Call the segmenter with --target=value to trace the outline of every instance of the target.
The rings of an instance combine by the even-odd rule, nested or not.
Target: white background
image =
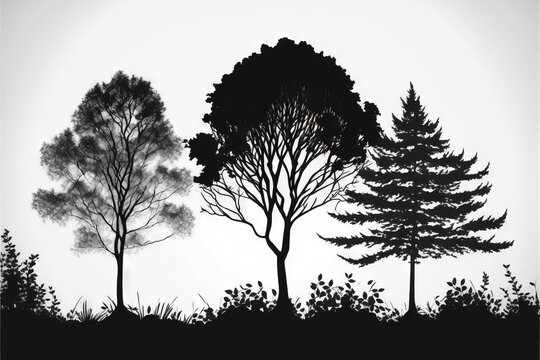
[[[1,228],[9,228],[22,254],[40,253],[38,271],[41,281],[56,287],[64,310],[71,308],[81,295],[95,307],[109,295],[114,298],[115,260],[108,254],[76,255],[71,249],[73,242],[73,224],[66,227],[43,222],[30,207],[33,191],[54,186],[39,163],[40,145],[71,124],[69,119],[86,92],[97,82],[108,81],[118,69],[150,80],[163,99],[176,132],[185,139],[208,129],[200,119],[210,108],[204,99],[223,74],[231,72],[234,64],[266,44],[273,46],[281,36],[304,41],[332,56],[349,72],[362,99],[376,103],[382,114],[379,121],[386,130],[393,114],[401,114],[400,97],[405,96],[409,81],[413,82],[429,114],[440,119],[444,133],[454,148],[479,157],[481,164],[491,163],[490,182],[494,185],[484,213],[498,215],[508,208],[508,220],[496,237],[500,240],[516,240],[512,248],[495,255],[476,254],[425,262],[418,267],[417,301],[420,305],[445,291],[445,282],[455,276],[480,282],[482,269],[492,275],[494,290],[504,283],[502,264],[508,263],[524,284],[538,279],[538,102],[538,2],[525,0],[487,1],[277,1],[257,3],[253,1],[39,1],[13,0],[1,2],[1,186]],[[274,256],[261,239],[255,238],[247,227],[198,212],[202,203],[197,187],[185,201],[198,216],[192,236],[155,245],[128,257],[126,261],[125,291],[128,302],[135,304],[137,290],[146,305],[178,296],[177,305],[186,310],[203,305],[198,293],[215,307],[226,289],[241,283],[262,280],[268,287],[277,287]],[[408,264],[394,258],[360,269],[344,263],[335,254],[360,255],[358,251],[347,252],[321,241],[316,234],[351,233],[355,230],[331,219],[323,208],[298,222],[293,229],[291,251],[287,262],[291,297],[304,297],[318,273],[341,281],[344,272],[353,272],[361,284],[372,278],[386,288],[385,299],[404,311],[408,287]],[[181,162],[197,172],[185,153]]]

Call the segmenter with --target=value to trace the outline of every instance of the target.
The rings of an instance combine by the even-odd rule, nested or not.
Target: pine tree
[[[397,257],[410,263],[409,315],[418,315],[415,300],[415,265],[424,258],[440,258],[445,255],[454,257],[471,252],[497,252],[511,246],[513,242],[493,242],[493,237],[482,236],[483,232],[500,228],[506,219],[507,212],[498,217],[474,215],[476,211],[482,209],[492,186],[485,182],[478,183],[489,172],[489,165],[478,171],[473,170],[477,156],[467,159],[463,152],[457,153],[450,150],[448,140],[441,138],[442,132],[438,120],[430,121],[411,83],[406,100],[401,99],[403,111],[401,119],[393,115],[393,127],[395,138],[385,137],[381,143],[370,151],[371,163],[359,171],[366,186],[366,191],[346,191],[346,202],[359,206],[363,210],[353,213],[335,213],[329,214],[342,222],[360,225],[369,230],[352,237],[322,237],[327,241],[346,248],[361,244],[368,248],[378,248],[376,252],[355,259],[339,256],[353,265],[364,266],[389,257]]]

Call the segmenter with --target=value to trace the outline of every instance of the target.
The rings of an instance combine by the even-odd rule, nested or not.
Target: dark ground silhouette
[[[177,359],[202,358],[319,358],[398,359],[538,359],[538,316],[533,313],[522,313],[507,319],[498,319],[473,308],[449,314],[438,320],[423,318],[415,321],[381,322],[368,312],[347,310],[320,313],[307,320],[275,318],[272,314],[240,309],[229,311],[208,324],[189,324],[172,320],[160,320],[151,316],[123,323],[111,321],[90,322],[63,321],[11,312],[2,312],[2,359],[33,358],[78,359],[85,358],[94,359],[173,358]]]
[[[438,298],[425,310],[419,309],[423,316],[412,318],[404,317],[381,299],[382,288],[378,288],[373,281],[368,281],[366,291],[355,291],[353,274],[346,274],[346,282],[340,285],[324,280],[321,274],[311,286],[312,294],[306,303],[295,303],[296,316],[284,317],[282,313],[274,311],[277,293],[273,290],[268,294],[260,282],[255,286],[248,284],[229,290],[220,309],[206,308],[188,317],[174,310],[172,304],[158,304],[153,310],[142,305],[129,308],[135,313],[131,319],[118,319],[113,305],[104,304],[100,313],[92,313],[84,301],[80,310],[72,309],[65,318],[43,311],[3,309],[1,315],[2,359],[52,358],[57,359],[133,359],[252,358],[259,359],[306,358],[407,359],[539,359],[538,297],[523,290],[505,264],[506,274],[512,289],[506,293],[506,299],[496,299],[488,288],[489,279],[486,273],[478,290],[461,280],[454,279],[448,282],[449,290],[443,298]]]
[[[1,359],[144,359],[238,358],[272,359],[296,358],[421,359],[539,359],[539,302],[535,284],[530,283],[533,290],[527,291],[511,272],[510,265],[504,265],[508,288],[502,288],[503,298],[496,298],[490,288],[489,276],[484,272],[480,286],[455,278],[447,282],[449,289],[443,297],[437,297],[423,309],[419,309],[420,317],[403,317],[402,313],[383,300],[384,289],[371,280],[360,287],[351,274],[345,274],[345,282],[324,279],[322,274],[310,285],[311,293],[307,300],[294,302],[294,316],[284,316],[283,312],[276,311],[277,291],[265,287],[260,281],[255,284],[250,283],[226,290],[222,305],[217,310],[208,307],[189,315],[175,309],[173,303],[158,303],[153,309],[138,302],[137,306],[128,306],[131,317],[118,317],[114,300],[104,304],[96,314],[84,301],[63,316],[53,289],[39,283],[34,269],[39,255],[32,255],[22,261],[9,232],[2,234],[3,250],[0,260],[1,274]]]

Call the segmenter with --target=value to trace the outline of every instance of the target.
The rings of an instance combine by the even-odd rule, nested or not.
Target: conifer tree
[[[393,115],[393,129],[396,138],[386,136],[377,146],[370,149],[371,164],[362,168],[359,174],[366,186],[365,191],[352,190],[346,191],[346,202],[360,206],[360,211],[352,213],[335,213],[329,214],[341,222],[361,225],[365,230],[352,237],[322,237],[327,241],[346,248],[359,245],[378,250],[355,259],[339,256],[353,265],[364,266],[389,257],[397,257],[410,263],[409,315],[417,315],[415,300],[415,266],[421,259],[460,255],[471,252],[497,252],[511,246],[513,242],[493,242],[493,238],[482,235],[485,231],[498,229],[504,224],[507,212],[497,217],[475,215],[484,205],[491,188],[489,183],[480,181],[488,174],[489,165],[477,171],[473,170],[478,157],[466,158],[464,152],[456,153],[450,149],[448,140],[442,138],[442,131],[438,120],[430,121],[419,99],[411,83],[407,98],[402,101],[403,114],[400,119]]]

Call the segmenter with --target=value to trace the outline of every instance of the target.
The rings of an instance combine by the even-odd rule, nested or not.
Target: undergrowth
[[[103,302],[98,312],[94,312],[85,301],[78,300],[74,307],[64,316],[60,312],[60,303],[53,288],[38,283],[35,268],[39,255],[33,254],[22,261],[9,233],[6,229],[2,236],[2,253],[0,259],[1,276],[0,298],[2,311],[20,310],[58,319],[83,322],[104,320],[112,313],[116,306],[115,302],[109,297],[107,302]],[[418,308],[421,314],[434,319],[462,314],[472,314],[497,318],[508,318],[540,314],[540,304],[535,283],[531,282],[526,286],[518,282],[509,265],[503,265],[509,288],[501,287],[502,297],[497,298],[490,287],[490,277],[484,272],[478,289],[472,282],[454,278],[446,283],[449,288],[444,296],[438,296],[423,309]],[[296,300],[293,304],[294,312],[297,317],[304,319],[316,317],[318,314],[349,311],[370,313],[382,321],[398,321],[404,313],[385,301],[382,295],[385,289],[377,286],[373,280],[369,280],[363,287],[358,287],[352,274],[345,273],[345,280],[339,284],[332,279],[326,280],[321,273],[310,285],[310,293],[307,301]],[[276,307],[277,293],[275,289],[266,289],[259,280],[256,285],[250,283],[226,290],[220,305],[217,309],[213,308],[199,295],[205,304],[202,308],[193,309],[192,313],[186,313],[176,308],[175,304],[176,298],[169,302],[159,301],[154,307],[143,304],[137,292],[137,305],[127,307],[141,319],[175,320],[190,324],[201,324],[208,323],[223,315],[238,309],[265,313],[270,312]]]
[[[4,232],[1,236],[2,240],[2,252],[0,258],[1,279],[0,292],[0,301],[2,310],[11,310],[29,312],[42,316],[57,318],[61,318],[60,309],[59,307],[60,303],[53,288],[44,284],[38,283],[35,268],[39,255],[35,254],[31,254],[28,258],[21,261],[19,258],[20,254],[17,250],[7,229]]]

